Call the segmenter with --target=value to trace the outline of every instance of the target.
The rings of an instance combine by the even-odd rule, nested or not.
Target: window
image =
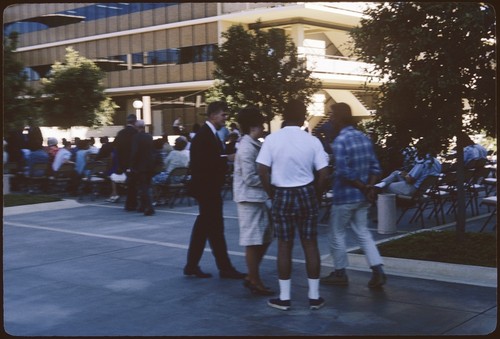
[[[136,12],[177,5],[177,2],[166,2],[162,3],[100,3],[55,13],[56,14],[61,14],[85,17],[84,21],[89,21],[128,14]],[[15,31],[21,34],[47,29],[49,26],[41,23],[33,22],[26,22],[18,22],[8,23],[4,25],[4,36],[8,36],[11,32]]]

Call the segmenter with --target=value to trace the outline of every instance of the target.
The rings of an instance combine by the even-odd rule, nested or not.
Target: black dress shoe
[[[237,269],[232,269],[230,270],[220,270],[219,273],[220,278],[231,279],[243,279],[246,277],[246,273],[242,273],[236,270]]]
[[[191,276],[193,275],[197,277],[198,278],[209,278],[213,276],[209,273],[202,272],[199,266],[195,267],[197,268],[191,268],[185,267],[183,273],[184,271],[184,275]]]

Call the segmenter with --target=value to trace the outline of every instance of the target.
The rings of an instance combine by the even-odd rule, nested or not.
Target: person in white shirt
[[[52,168],[54,172],[57,172],[62,165],[63,164],[67,162],[71,162],[71,155],[72,157],[71,150],[71,142],[67,141],[66,141],[64,145],[56,154],[54,160],[52,164]]]
[[[324,304],[324,299],[319,296],[320,259],[317,241],[317,228],[319,208],[319,199],[326,186],[328,173],[328,157],[319,139],[314,137],[301,129],[306,116],[306,107],[302,102],[292,99],[287,103],[283,114],[285,127],[267,136],[257,158],[258,170],[263,186],[272,202],[272,216],[275,236],[278,240],[278,269],[280,293],[279,298],[268,300],[268,306],[283,310],[289,310],[291,306],[290,296],[292,251],[296,227],[299,234],[302,247],[305,255],[309,289],[308,296],[311,309],[320,309]],[[314,179],[317,171],[318,179]]]

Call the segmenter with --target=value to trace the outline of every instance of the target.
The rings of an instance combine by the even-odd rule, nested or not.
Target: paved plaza
[[[302,251],[298,242],[295,246],[292,280],[292,309],[286,312],[267,307],[266,298],[252,295],[242,285],[242,281],[219,279],[213,257],[207,248],[201,262],[202,269],[215,275],[210,279],[198,279],[182,275],[192,225],[197,215],[197,207],[184,201],[171,208],[164,206],[158,207],[154,216],[146,217],[140,213],[124,211],[122,203],[106,203],[102,197],[92,202],[87,198],[82,201],[70,200],[54,203],[5,208],[3,222],[3,311],[4,331],[13,336],[286,336],[457,335],[485,335],[495,330],[497,325],[497,296],[496,269],[457,265],[445,265],[437,268],[431,262],[411,261],[395,262],[387,258],[385,267],[388,274],[388,284],[381,290],[371,290],[366,286],[371,274],[362,256],[351,256],[351,265],[348,271],[350,284],[346,287],[320,285],[320,294],[326,301],[326,307],[316,311],[308,310],[307,282]],[[245,271],[244,248],[238,245],[239,232],[235,204],[226,196],[224,211],[227,242],[232,262],[239,271]],[[274,241],[261,265],[261,275],[267,285],[278,291],[276,264],[276,245]],[[328,225],[319,225],[319,244],[322,257],[322,275],[328,274],[332,266],[327,244]],[[420,229],[418,224],[401,223],[396,234],[379,235],[375,223],[372,228],[375,239],[379,241]],[[467,227],[480,228],[485,216],[469,219]],[[349,233],[349,247],[357,247],[353,235]],[[492,223],[487,228],[491,233]]]

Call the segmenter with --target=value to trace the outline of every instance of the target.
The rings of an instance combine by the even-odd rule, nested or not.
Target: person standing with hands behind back
[[[187,263],[184,269],[184,275],[193,276],[200,278],[211,278],[211,274],[202,271],[199,265],[207,240],[209,241],[221,278],[242,279],[247,275],[236,270],[233,266],[227,252],[227,246],[224,233],[223,206],[221,191],[227,170],[227,160],[234,161],[234,155],[228,156],[224,154],[222,142],[217,135],[217,130],[224,126],[227,117],[228,107],[226,103],[221,101],[216,101],[209,104],[207,108],[207,121],[200,129],[192,141],[190,151],[190,163],[191,179],[188,191],[197,201],[199,206],[199,214],[193,226],[187,257]]]
[[[272,230],[265,203],[268,197],[263,188],[257,169],[256,159],[261,147],[259,138],[263,137],[264,124],[264,118],[258,109],[254,107],[247,107],[240,111],[237,118],[243,132],[235,158],[233,179],[234,199],[237,205],[240,233],[239,244],[246,247],[245,254],[248,271],[248,275],[243,285],[256,295],[272,295],[275,293],[262,283],[259,272],[259,266],[272,240]]]
[[[264,187],[269,197],[273,199],[272,210],[274,233],[278,240],[278,269],[280,292],[279,298],[269,300],[267,305],[282,310],[289,310],[291,306],[290,294],[291,282],[292,253],[295,230],[299,232],[301,243],[305,256],[309,290],[308,294],[310,309],[320,309],[324,304],[324,299],[319,296],[320,258],[317,240],[317,228],[319,209],[319,200],[326,185],[328,170],[328,157],[319,139],[300,129],[303,124],[306,116],[306,107],[301,101],[291,100],[286,105],[283,115],[285,124],[283,128],[267,136],[257,158],[258,170]],[[315,182],[315,170],[319,179]]]
[[[143,212],[145,216],[152,216],[155,212],[153,208],[151,194],[151,182],[154,170],[155,161],[154,156],[154,152],[153,139],[151,135],[145,131],[145,124],[143,120],[137,120],[135,124],[138,131],[134,136],[132,140],[131,161],[131,170],[136,179],[138,191],[140,197],[139,212]]]
[[[131,114],[127,116],[127,126],[123,129],[119,131],[114,141],[117,154],[118,167],[117,174],[125,173],[127,177],[126,181],[127,191],[125,206],[125,211],[135,211],[137,208],[137,177],[130,171],[131,161],[132,143],[133,137],[139,132],[135,126],[137,119],[136,114]]]
[[[333,196],[330,220],[329,246],[334,262],[335,270],[328,276],[321,278],[320,283],[334,285],[348,285],[346,270],[348,259],[346,247],[346,230],[349,225],[355,233],[363,251],[372,270],[372,277],[368,284],[370,288],[381,287],[386,281],[386,277],[382,269],[382,259],[370,233],[368,229],[368,213],[370,202],[375,202],[376,194],[373,186],[382,172],[375,154],[372,142],[367,136],[354,128],[351,110],[350,106],[345,103],[336,103],[331,106],[331,114],[330,121],[333,126],[336,137],[332,144],[334,159]]]

